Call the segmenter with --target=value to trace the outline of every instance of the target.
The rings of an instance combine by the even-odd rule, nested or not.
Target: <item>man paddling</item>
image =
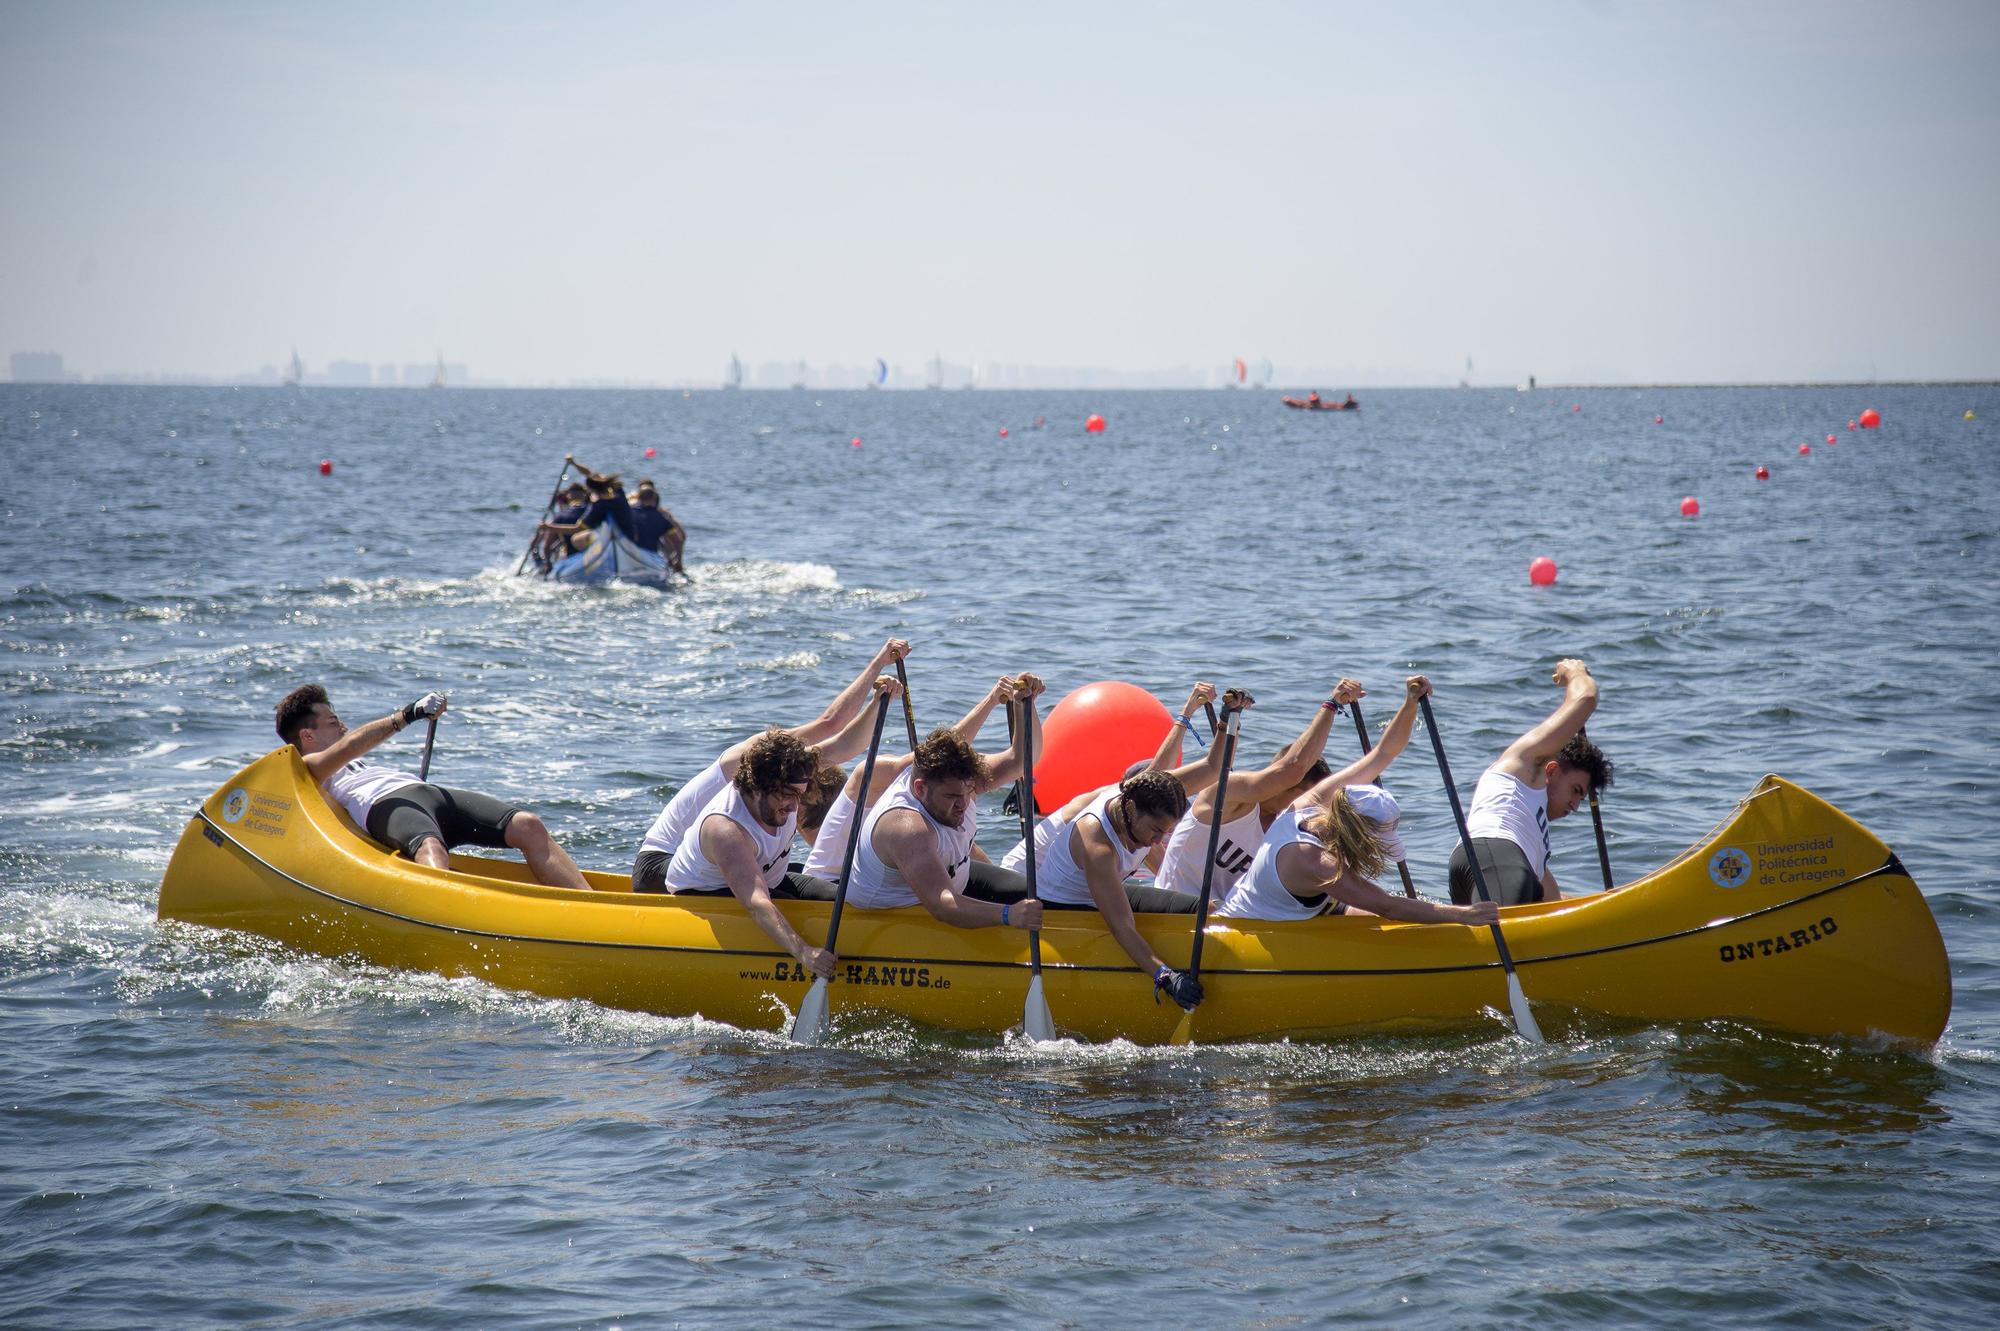
[[[1079,794],[1034,828],[1038,894],[1053,909],[1097,909],[1113,936],[1137,966],[1153,978],[1153,986],[1190,1011],[1202,1000],[1202,989],[1196,976],[1174,970],[1155,953],[1138,929],[1134,912],[1188,914],[1198,909],[1198,896],[1125,881],[1159,847],[1188,807],[1190,787],[1198,793],[1214,783],[1220,773],[1221,745],[1213,745],[1201,761],[1165,771],[1151,766],[1113,786]],[[1213,685],[1198,684],[1182,719],[1214,694]],[[1005,867],[1024,865],[1028,847],[1023,841],[1002,860]],[[1251,705],[1248,695],[1234,692],[1229,703],[1239,711]]]
[[[1214,913],[1219,918],[1302,920],[1325,914],[1367,913],[1410,922],[1488,924],[1497,919],[1497,909],[1490,904],[1448,906],[1385,891],[1375,881],[1390,862],[1405,858],[1396,826],[1401,812],[1392,794],[1374,782],[1408,745],[1420,701],[1431,690],[1428,680],[1420,675],[1407,678],[1405,699],[1371,751],[1325,779],[1287,806],[1272,824],[1251,865]]]
[[[1338,709],[1367,695],[1358,681],[1343,676],[1318,708],[1306,729],[1260,770],[1231,773],[1215,859],[1210,900],[1219,904],[1249,866],[1273,821],[1292,803],[1331,773],[1322,755]],[[1160,887],[1198,897],[1207,865],[1209,833],[1214,816],[1215,788],[1197,794],[1169,837],[1155,882]]]
[[[448,850],[461,844],[520,851],[537,882],[550,886],[589,891],[589,884],[537,815],[482,793],[430,784],[415,774],[362,762],[362,757],[421,717],[437,718],[449,704],[444,694],[433,692],[403,708],[351,730],[337,717],[324,686],[309,683],[287,694],[276,707],[275,725],[280,738],[300,750],[307,768],[329,798],[342,806],[370,837],[433,869],[450,869]]]
[[[1465,822],[1488,890],[1500,906],[1560,899],[1561,893],[1550,863],[1549,822],[1569,816],[1589,797],[1612,784],[1612,763],[1581,731],[1597,705],[1598,689],[1583,660],[1560,660],[1551,678],[1564,689],[1564,699],[1548,718],[1513,742],[1480,777]],[[1474,877],[1462,843],[1453,853],[1450,864],[1450,889],[1453,900],[1464,904],[1474,897]]]
[[[1042,903],[1026,897],[1026,882],[1008,883],[1005,900],[976,900],[974,847],[977,796],[1016,778],[1022,765],[1018,742],[996,761],[990,761],[954,730],[939,729],[920,744],[907,771],[893,782],[863,821],[849,887],[849,905],[866,910],[921,904],[939,921],[963,928],[1007,926],[1033,931],[1042,925]]]
[[[746,751],[760,736],[754,736],[728,748],[671,799],[652,823],[637,855],[633,872],[634,890],[642,892],[665,891],[665,869],[702,810],[729,786]],[[878,673],[907,656],[911,647],[905,640],[890,638],[856,677],[815,720],[786,730],[804,746],[816,750],[821,765],[834,766],[866,749],[873,721],[864,707]]]

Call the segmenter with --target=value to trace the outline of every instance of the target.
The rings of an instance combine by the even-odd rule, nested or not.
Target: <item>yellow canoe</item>
[[[591,873],[592,893],[536,886],[517,862],[455,855],[450,872],[404,861],[365,838],[316,786],[289,746],[255,761],[218,789],[188,823],[161,883],[160,917],[253,932],[311,952],[484,980],[506,988],[670,1015],[698,1014],[746,1028],[783,1029],[807,979],[731,899],[634,895],[624,874]],[[1944,1031],[1951,998],[1947,955],[1928,905],[1895,855],[1865,828],[1799,786],[1767,775],[1702,844],[1621,891],[1505,910],[1502,923],[1524,987],[1544,1026],[1560,1032],[1566,1012],[1658,1023],[1727,1019],[1800,1034],[1930,1044]],[[1199,1041],[1322,1039],[1368,1032],[1429,1029],[1495,1020],[1509,1005],[1489,929],[1330,917],[1306,922],[1212,921],[1202,957],[1206,999],[1193,1018]],[[844,912],[832,1011],[876,1009],[939,1028],[997,1034],[1019,1024],[1029,979],[1026,935],[1014,929],[959,930],[914,909]],[[1166,1043],[1182,1014],[1160,1003],[1092,912],[1056,912],[1043,933],[1046,995],[1059,1029],[1084,1039]],[[1140,928],[1170,962],[1189,955],[1191,918],[1141,915]],[[824,938],[828,904],[781,903],[804,937]]]

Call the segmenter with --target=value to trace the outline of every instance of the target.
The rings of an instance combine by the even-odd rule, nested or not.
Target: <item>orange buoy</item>
[[[1858,421],[1860,428],[1873,429],[1880,427],[1880,416],[1877,410],[1870,408],[1861,412]]]
[[[1082,686],[1059,701],[1044,721],[1042,744],[1036,755],[1034,789],[1038,812],[1051,812],[1082,792],[1120,780],[1131,763],[1152,759],[1174,721],[1168,709],[1148,691],[1121,681],[1102,681]]]
[[[1769,472],[1767,467],[1760,465],[1755,470],[1755,478],[1759,480],[1765,480],[1769,479]]]
[[[330,459],[322,459],[318,465],[319,474],[323,476],[331,476],[333,469],[333,465]]]
[[[1698,500],[1692,496],[1685,496],[1679,505],[1680,513],[1685,517],[1693,517],[1699,515],[1700,507]]]
[[[1554,560],[1546,556],[1540,556],[1531,561],[1529,572],[1531,583],[1536,586],[1548,586],[1555,583],[1558,573],[1558,567]]]
[[[1092,414],[1086,419],[1085,426],[1086,431],[1090,433],[1103,433],[1106,427],[1105,418],[1100,414]]]

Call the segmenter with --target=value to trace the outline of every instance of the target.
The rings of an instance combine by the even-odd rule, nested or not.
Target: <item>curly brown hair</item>
[[[933,731],[914,751],[914,775],[927,782],[961,780],[982,784],[989,780],[989,763],[957,731],[941,727]]]
[[[1167,816],[1178,819],[1187,811],[1189,800],[1182,782],[1170,772],[1151,770],[1142,772],[1121,782],[1119,791],[1133,813],[1143,816]]]
[[[323,685],[314,683],[298,687],[283,697],[277,705],[275,712],[275,730],[284,743],[296,746],[299,731],[311,723],[317,706],[331,706],[329,697]]]
[[[806,745],[789,731],[773,727],[751,741],[744,754],[733,779],[734,786],[745,798],[778,793],[788,787],[812,782],[820,765],[818,749]]]

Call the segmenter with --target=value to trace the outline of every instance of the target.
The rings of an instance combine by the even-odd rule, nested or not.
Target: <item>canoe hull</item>
[[[279,750],[245,769],[207,800],[184,831],[161,886],[161,917],[256,933],[310,952],[481,980],[537,994],[672,1015],[698,1014],[749,1029],[782,1029],[807,988],[806,974],[764,936],[733,899],[636,896],[621,875],[590,874],[596,892],[576,893],[532,884],[519,863],[455,856],[453,872],[424,869],[367,841],[320,794],[291,750]],[[1620,892],[1506,910],[1503,921],[1523,985],[1545,1027],[1560,1032],[1569,1013],[1645,1022],[1731,1020],[1809,1035],[1933,1043],[1951,1007],[1948,962],[1930,910],[1897,859],[1861,826],[1799,787],[1768,776],[1705,844]],[[1203,953],[1206,1000],[1194,1016],[1195,1037],[1203,1042],[1333,1038],[1366,1032],[1447,1028],[1503,1020],[1504,977],[1487,930],[1346,917],[1293,923],[1212,921]],[[952,929],[916,909],[844,913],[833,1014],[868,1008],[944,1029],[996,1033],[1019,1026],[1030,978],[1025,935],[1016,929]],[[1092,912],[1059,912],[1043,932],[1045,995],[1061,1031],[1087,1039],[1167,1043],[1182,1014],[1159,1002]],[[1141,915],[1140,928],[1170,962],[1188,956],[1191,919]],[[824,937],[827,904],[780,903],[804,937]]]

